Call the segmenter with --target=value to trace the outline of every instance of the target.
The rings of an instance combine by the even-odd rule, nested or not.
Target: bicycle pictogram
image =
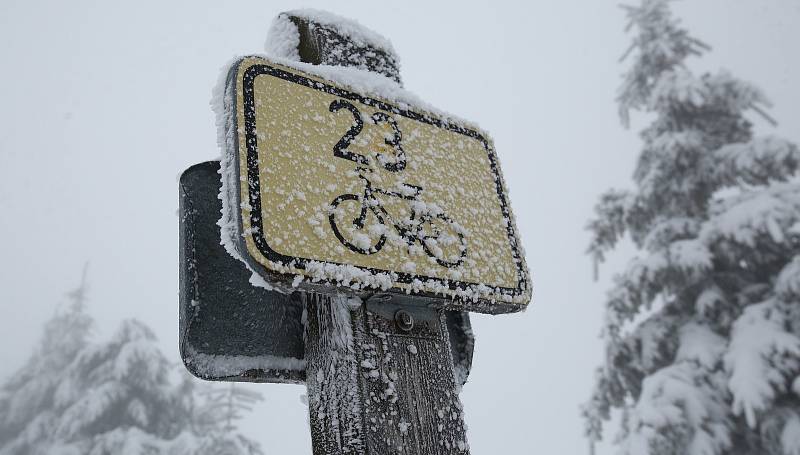
[[[348,150],[349,145],[362,131],[364,123],[361,113],[354,105],[344,100],[335,100],[329,105],[330,112],[337,112],[343,109],[350,111],[354,118],[354,124],[342,137],[333,148],[334,156],[355,162],[357,176],[365,183],[361,194],[348,193],[337,196],[330,204],[329,221],[334,234],[341,243],[353,252],[366,255],[378,253],[385,245],[388,238],[404,241],[411,253],[418,244],[426,255],[445,267],[456,267],[464,261],[467,253],[467,245],[463,229],[445,214],[443,210],[435,204],[426,203],[421,199],[422,187],[401,182],[396,185],[396,190],[389,190],[375,186],[370,176],[376,171],[371,166],[372,158]],[[369,117],[373,125],[386,124],[392,129],[391,137],[386,137],[383,142],[394,152],[389,154],[374,151],[374,161],[388,171],[395,173],[403,171],[406,167],[406,155],[401,144],[402,134],[394,118],[381,110]],[[408,208],[403,216],[393,216],[378,196],[382,195],[408,202]],[[389,226],[393,227],[396,235],[390,230]]]

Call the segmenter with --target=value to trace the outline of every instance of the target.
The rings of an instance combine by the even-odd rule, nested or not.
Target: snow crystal
[[[408,430],[411,426],[411,424],[404,421],[402,421],[398,423],[399,431],[403,434],[407,433]]]
[[[193,366],[195,371],[203,376],[216,377],[237,376],[248,370],[278,370],[305,371],[306,360],[287,357],[280,357],[268,355],[264,356],[247,356],[207,354],[199,352],[191,347],[187,347],[186,361]]]
[[[297,288],[303,281],[304,277],[301,275],[296,275],[293,280],[291,285],[293,288]]]

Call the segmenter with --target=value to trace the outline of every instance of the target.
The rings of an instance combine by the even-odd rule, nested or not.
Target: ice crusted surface
[[[312,336],[307,333],[306,355],[308,362],[306,378],[309,409],[313,428],[320,428],[319,432],[311,436],[315,438],[314,446],[325,447],[325,453],[363,453],[364,442],[362,438],[363,430],[360,417],[361,412],[353,332],[353,326],[350,310],[359,300],[354,301],[344,296],[339,295],[331,297],[304,293],[302,296],[304,307],[314,310],[309,315],[306,330],[317,332]]]
[[[362,25],[356,21],[336,15],[326,11],[311,9],[298,9],[289,11],[285,14],[304,18],[319,24],[328,26],[335,30],[340,34],[361,45],[368,45],[374,48],[380,49],[391,54],[396,58],[396,54],[390,41],[381,35]],[[273,39],[268,38],[268,42]],[[275,22],[279,21],[280,17]]]
[[[217,132],[217,143],[221,150],[220,163],[221,186],[219,197],[222,204],[221,217],[217,224],[220,228],[221,237],[219,242],[231,256],[241,262],[251,273],[250,284],[270,290],[278,290],[263,279],[260,274],[253,270],[245,260],[239,244],[238,208],[230,207],[232,201],[238,200],[238,176],[236,170],[235,153],[226,153],[226,150],[236,150],[236,133],[230,116],[234,103],[233,87],[227,87],[227,80],[230,69],[239,59],[231,59],[222,69],[216,84],[212,91],[211,106],[215,116]]]
[[[475,130],[488,137],[487,133],[476,124],[448,112],[439,109],[424,101],[412,92],[405,89],[395,81],[383,75],[353,67],[326,65],[313,65],[284,57],[272,55],[261,56],[274,62],[327,80],[357,93],[376,98],[384,99],[403,109],[426,112],[442,119],[447,123],[457,123]]]
[[[277,57],[287,59],[293,61],[300,61],[300,57],[298,51],[300,43],[300,36],[296,26],[289,18],[287,14],[281,14],[274,19],[268,31],[265,47],[267,54]]]
[[[365,430],[370,441],[378,441],[376,453],[418,453],[413,448],[422,446],[439,453],[431,448],[438,446],[441,453],[460,453],[468,450],[465,434],[466,430],[463,420],[463,407],[458,397],[460,392],[459,381],[451,382],[453,372],[446,371],[446,362],[442,357],[451,355],[447,343],[424,337],[408,337],[392,328],[390,323],[373,322],[368,325],[369,335],[356,338],[355,343],[359,346],[360,372],[364,393]]]
[[[373,273],[348,265],[341,265],[312,261],[307,264],[306,271],[314,275],[312,281],[317,281],[326,280],[334,282],[343,287],[349,287],[355,290],[366,288],[373,288],[382,290],[386,290],[390,288],[396,279],[396,274],[390,273]]]
[[[299,62],[297,47],[299,40],[298,30],[286,14],[281,14],[272,24],[266,46],[269,61],[315,76],[357,93],[387,101],[402,109],[414,111],[426,116],[442,120],[445,125],[456,122],[487,137],[476,125],[430,106],[389,77],[354,67],[315,65]],[[223,209],[219,223],[222,231],[221,241],[229,254],[241,261],[248,254],[241,250],[242,241],[239,222],[240,212],[247,207],[233,207],[239,198],[240,178],[237,174],[237,133],[231,125],[233,102],[233,92],[224,86],[234,61],[224,67],[213,95],[212,104],[217,117],[218,142],[223,152],[221,162],[222,188],[220,194]],[[496,267],[488,247],[467,257],[463,267],[447,269],[446,279],[417,279],[404,288],[409,293],[425,292],[472,303],[473,307],[479,311],[493,312],[493,304],[497,302],[517,303],[515,295],[496,286],[470,285],[470,277],[464,275],[464,266],[475,271],[475,258],[483,267],[508,273],[508,266]],[[363,268],[310,261],[305,265],[304,278],[293,264],[270,264],[270,268],[280,273],[292,275],[291,283],[275,283],[266,281],[252,269],[251,283],[280,292],[291,292],[305,282],[315,283],[325,281],[357,291],[368,289],[385,290],[392,288],[397,282],[397,274],[393,272],[366,273]],[[385,39],[353,22],[319,11],[302,10],[289,13],[332,28],[349,39],[394,54],[391,44]],[[472,207],[469,218],[487,217],[504,231],[510,225],[514,232],[518,232],[513,215],[499,216],[477,207]],[[314,232],[320,238],[333,233],[325,231],[328,206],[314,209],[320,213],[306,213],[307,224],[314,226]],[[407,261],[400,267],[393,269],[426,277],[433,276],[430,271],[436,264],[423,268],[411,261]],[[424,245],[436,254],[440,254],[442,247],[457,240],[455,236],[446,234],[428,242]],[[443,211],[435,201],[427,203],[415,200],[414,210],[434,216]],[[305,196],[321,191],[310,183],[302,190],[285,195],[288,204],[295,198],[305,201]],[[528,273],[524,266],[524,260],[520,259],[526,286],[520,299],[527,300],[530,286]],[[382,233],[394,244],[407,243],[389,228]],[[285,235],[271,236],[270,242],[296,241],[288,230]],[[354,234],[354,243],[369,246],[370,240],[365,234]],[[464,200],[463,189],[454,184],[450,191],[456,200]],[[498,166],[497,172],[500,185],[508,204],[508,191]],[[399,185],[391,189],[410,196],[411,187]],[[443,153],[459,153],[459,143],[454,143]],[[468,234],[466,230],[454,221],[458,234]],[[519,256],[524,259],[524,249],[514,241]],[[452,284],[464,280],[462,288]]]
[[[299,33],[296,27],[286,14],[280,14],[273,22],[270,27],[265,47],[266,55],[262,56],[274,62],[317,76],[348,88],[353,91],[376,97],[383,98],[403,108],[422,109],[441,117],[477,128],[476,125],[439,110],[423,101],[413,93],[403,89],[401,85],[392,79],[378,73],[352,67],[325,65],[315,65],[301,62],[297,49],[299,45]],[[396,59],[393,47],[387,39],[351,20],[339,17],[326,12],[309,9],[292,11],[287,14],[304,17],[321,24],[331,26],[339,33],[359,43],[371,46],[388,52]],[[223,69],[223,81],[227,76],[227,69]]]
[[[202,375],[213,377],[238,376],[249,370],[280,370],[303,371],[306,364],[305,360],[287,357],[265,356],[252,356],[218,355],[201,353],[189,346],[186,355],[186,362],[192,364],[196,372]]]

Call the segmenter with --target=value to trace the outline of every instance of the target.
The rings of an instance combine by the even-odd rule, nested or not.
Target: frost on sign
[[[310,287],[319,290],[333,290],[332,286],[368,293],[385,291],[438,300],[442,305],[492,313],[521,310],[530,300],[528,277],[492,144],[482,133],[410,107],[360,95],[324,79],[257,57],[246,57],[231,68],[226,89],[226,110],[231,134],[228,139],[229,207],[236,207],[238,249],[250,266],[273,285]]]

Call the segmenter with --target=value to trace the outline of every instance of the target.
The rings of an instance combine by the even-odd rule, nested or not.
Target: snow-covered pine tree
[[[20,449],[8,453],[33,453],[30,447],[44,437],[49,428],[52,428],[57,417],[53,411],[53,396],[60,382],[61,375],[77,356],[88,344],[93,322],[92,318],[86,313],[86,298],[88,290],[86,279],[87,267],[84,268],[80,286],[68,294],[69,303],[66,308],[59,308],[51,319],[45,324],[43,337],[25,365],[0,386],[0,449],[10,445],[5,443],[12,441]]]
[[[67,446],[74,453],[93,453],[102,454],[123,453],[123,448],[130,451],[159,453],[165,442],[175,440],[190,424],[190,415],[180,406],[187,401],[170,381],[171,366],[157,347],[155,336],[145,325],[137,321],[125,321],[110,341],[89,346],[82,350],[63,376],[54,396],[54,405],[58,415],[57,425],[53,428],[54,442],[66,453]]]
[[[128,455],[253,455],[262,453],[256,443],[239,434],[232,419],[225,425],[205,419],[204,400],[198,398],[195,380],[169,362],[157,346],[155,336],[149,328],[135,320],[125,321],[109,342],[89,344],[88,332],[93,320],[85,313],[86,279],[71,296],[73,303],[65,313],[59,313],[47,323],[40,347],[25,367],[0,388],[0,455]]]
[[[242,418],[244,413],[252,411],[252,406],[264,398],[258,393],[232,383],[226,387],[210,387],[197,393],[204,398],[197,408],[195,421],[201,431],[210,438],[210,448],[215,453],[233,453],[254,454],[261,453],[257,445],[241,435],[236,433],[237,429],[236,422]]]
[[[635,189],[628,191],[610,191],[601,197],[589,227],[593,237],[588,251],[598,263],[626,235],[637,246],[638,254],[616,278],[607,298],[603,334],[607,359],[598,372],[595,390],[584,409],[589,439],[598,441],[613,409],[620,410],[621,430],[617,443],[621,454],[642,455],[800,454],[800,200],[800,184],[796,173],[800,156],[796,145],[774,136],[754,137],[748,113],[766,117],[767,100],[760,90],[724,72],[695,76],[686,61],[710,49],[692,36],[671,13],[668,0],[643,0],[639,6],[624,6],[636,35],[626,57],[633,59],[617,98],[625,125],[630,111],[646,112],[653,121],[641,134],[644,144],[634,172]]]

